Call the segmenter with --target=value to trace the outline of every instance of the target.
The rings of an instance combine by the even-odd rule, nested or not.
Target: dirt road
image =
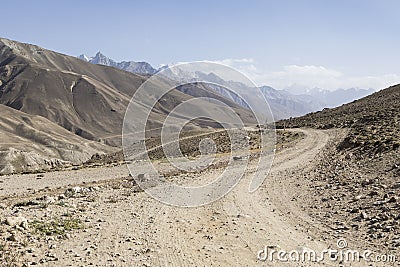
[[[152,202],[142,211],[151,222],[146,222],[145,235],[145,240],[150,243],[154,252],[151,258],[151,266],[253,266],[263,262],[257,261],[257,253],[267,245],[270,249],[302,250],[309,248],[320,251],[328,247],[323,240],[316,240],[315,236],[307,232],[307,228],[299,224],[316,225],[313,221],[304,214],[299,214],[297,206],[288,205],[288,201],[285,197],[288,188],[280,187],[282,179],[296,181],[297,177],[286,177],[284,171],[291,170],[298,170],[309,164],[317,153],[328,142],[328,134],[321,131],[305,130],[306,138],[293,147],[276,155],[270,177],[266,179],[261,189],[253,193],[248,192],[249,179],[244,178],[232,192],[218,201],[206,206],[192,209],[164,206]],[[277,203],[272,202],[271,199],[282,200]],[[312,266],[311,262],[306,266]],[[291,266],[296,266],[292,262]]]
[[[301,252],[311,249],[319,253],[328,248],[335,248],[336,240],[329,236],[325,226],[309,217],[295,200],[295,195],[308,184],[303,178],[306,170],[312,166],[319,151],[324,148],[333,133],[319,130],[304,129],[305,137],[293,146],[276,154],[271,173],[259,190],[253,193],[248,193],[249,175],[245,176],[241,181],[229,194],[217,201],[205,206],[194,208],[180,208],[165,205],[149,197],[146,193],[133,191],[132,188],[120,186],[101,186],[92,192],[63,200],[64,205],[51,205],[44,209],[20,208],[16,210],[10,207],[3,209],[3,217],[17,214],[31,220],[37,218],[56,218],[66,213],[83,221],[86,228],[72,232],[67,238],[39,238],[27,245],[35,252],[22,256],[23,261],[39,263],[50,266],[240,266],[338,266],[339,262],[335,261],[313,262],[280,262],[275,253],[273,264],[268,258],[264,261],[257,258],[266,256],[262,250],[280,250]],[[26,191],[26,187],[13,185],[18,180],[19,185],[26,184],[21,180],[26,178],[33,183],[28,186],[38,189],[46,187],[49,174],[45,174],[45,178],[35,185],[32,176],[23,176],[5,179],[2,185],[5,191],[20,194]],[[109,180],[127,175],[127,170],[116,166],[114,170],[100,168],[80,171],[88,178]],[[77,171],[73,179],[61,180],[62,172],[57,173],[57,186],[71,184],[82,179]],[[211,170],[191,179],[208,180],[217,174],[220,170]],[[178,182],[189,178],[182,175],[174,178]],[[255,163],[250,163],[250,173],[255,170]]]

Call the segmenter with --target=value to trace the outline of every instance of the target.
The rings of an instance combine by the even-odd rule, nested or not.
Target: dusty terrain
[[[344,130],[295,130],[302,138],[283,144],[275,159],[271,173],[259,190],[251,194],[247,191],[249,182],[248,174],[228,195],[209,205],[196,208],[180,208],[164,205],[151,198],[137,187],[124,166],[88,168],[40,174],[5,176],[1,177],[1,231],[1,248],[4,267],[13,262],[28,265],[40,264],[46,266],[269,266],[338,266],[341,261],[307,262],[272,262],[256,260],[258,252],[264,248],[303,251],[310,249],[320,252],[329,248],[335,249],[338,238],[345,238],[350,249],[368,249],[382,253],[386,252],[386,245],[376,242],[372,244],[357,234],[357,229],[332,228],[331,221],[314,215],[309,208],[312,204],[309,194],[319,176],[317,170],[322,163],[321,156],[332,151],[345,134]],[[178,183],[207,181],[219,173],[218,164],[199,175],[178,174],[169,178]],[[347,262],[344,266],[392,266],[393,262],[380,265],[361,262],[356,264]],[[250,164],[249,175],[253,170],[255,161]],[[140,173],[140,163],[138,163],[136,175]],[[159,160],[156,164],[163,165],[165,161]],[[317,202],[318,208],[325,209]],[[222,156],[219,161],[227,160]]]
[[[304,196],[304,201],[308,201],[308,209],[312,215],[320,220],[330,222],[332,229],[340,229],[344,232],[364,240],[373,246],[381,246],[392,251],[398,251],[400,244],[400,183],[400,155],[399,151],[400,143],[400,86],[396,85],[382,90],[367,97],[339,107],[309,114],[305,116],[279,122],[277,127],[311,127],[319,129],[338,128],[346,128],[346,132],[329,145],[334,149],[324,151],[321,155],[321,161],[308,176],[311,184]]]

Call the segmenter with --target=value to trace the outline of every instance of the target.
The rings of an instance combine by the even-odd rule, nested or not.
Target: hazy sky
[[[0,36],[24,42],[33,43],[52,50],[72,55],[86,54],[93,55],[98,51],[118,61],[123,60],[147,61],[157,68],[160,64],[187,61],[208,60],[219,61],[242,70],[258,83],[283,88],[294,84],[304,87],[321,87],[329,89],[344,87],[381,88],[393,83],[400,83],[400,1],[377,0],[373,1],[366,0],[272,1],[166,1],[62,1],[6,1],[2,3]]]

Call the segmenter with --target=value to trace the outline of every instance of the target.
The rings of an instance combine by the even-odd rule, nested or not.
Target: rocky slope
[[[0,134],[1,138],[0,147],[0,174],[25,171],[53,169],[63,167],[72,163],[82,162],[90,158],[93,153],[109,153],[117,149],[101,143],[83,139],[79,136],[72,133],[43,117],[31,115],[0,104],[0,111],[2,115],[0,118]]]
[[[76,58],[44,49],[37,46],[4,39],[0,39],[0,106],[8,107],[14,109],[4,114],[3,119],[13,121],[8,116],[17,116],[20,128],[27,127],[32,130],[29,140],[40,140],[51,147],[55,139],[60,145],[54,147],[63,147],[61,140],[65,140],[65,147],[69,144],[68,140],[80,147],[71,151],[85,151],[86,160],[90,157],[89,153],[96,152],[102,153],[113,151],[112,147],[121,145],[121,131],[126,108],[132,96],[138,88],[148,77],[110,67],[88,63]],[[159,101],[154,107],[147,121],[150,130],[161,126],[164,120],[172,109],[193,97],[173,88],[163,99],[169,101]],[[19,150],[24,147],[23,153],[34,152],[32,145],[24,146],[27,141],[24,131],[8,131],[12,124],[4,123],[0,130],[9,134],[1,140],[12,139],[13,145],[1,145],[0,149],[6,153],[11,148]],[[45,149],[41,155],[49,159],[55,157],[60,160],[70,160],[73,164],[84,159],[80,156],[68,156],[60,149],[56,152]],[[228,99],[224,99],[224,103],[233,108],[248,123],[252,116],[249,111],[244,109]],[[32,124],[23,119],[32,115],[47,119],[44,123],[42,119],[38,120],[49,127],[37,128],[40,123]],[[135,110],[135,117],[131,119],[133,125],[147,111],[139,102]],[[206,88],[202,87],[198,89],[201,94],[210,98],[216,98],[216,93]],[[204,110],[205,114],[212,109],[211,103],[205,102],[196,109]],[[214,126],[204,122],[200,125],[194,121],[188,124],[189,128]],[[86,144],[94,140],[98,145],[92,150],[87,150]],[[159,86],[169,86],[172,81],[159,79]],[[143,99],[152,98],[152,92],[144,92]],[[3,160],[7,161],[9,157],[3,156]],[[4,166],[10,162],[0,162]],[[39,160],[45,161],[39,157],[35,162]],[[42,140],[45,135],[46,142]],[[65,129],[62,133],[60,128]]]
[[[357,101],[332,109],[326,109],[320,112],[312,113],[302,117],[281,121],[277,124],[279,128],[292,127],[337,128],[346,128],[347,132],[344,136],[331,143],[326,150],[321,153],[321,161],[317,168],[305,177],[311,185],[309,192],[304,194],[304,202],[309,203],[311,195],[313,199],[307,206],[310,213],[321,220],[327,221],[333,228],[354,236],[359,240],[367,240],[377,246],[381,246],[391,250],[396,250],[400,245],[400,226],[399,222],[400,198],[400,155],[399,151],[400,143],[400,84],[380,91]]]
[[[396,85],[378,92],[366,97],[333,109],[325,109],[320,112],[310,113],[305,116],[288,120],[284,120],[277,123],[277,127],[286,127],[290,128],[297,127],[312,127],[324,129],[331,128],[350,128],[349,134],[340,146],[341,149],[351,149],[356,148],[365,152],[377,153],[385,151],[390,151],[397,150],[400,145],[400,132],[399,128],[400,110],[400,85]]]

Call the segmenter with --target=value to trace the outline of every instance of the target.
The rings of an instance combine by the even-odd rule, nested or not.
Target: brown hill
[[[43,49],[33,45],[25,44],[0,38],[0,103],[30,114],[40,115],[58,124],[66,129],[87,139],[99,141],[105,139],[105,143],[113,145],[120,145],[120,138],[108,138],[108,136],[118,136],[121,132],[123,118],[127,104],[138,87],[148,78],[111,67],[91,64],[70,56]],[[187,94],[174,90],[169,93],[170,102],[160,103],[150,119],[151,124],[155,125],[163,120],[163,115],[167,114],[170,109],[192,97]],[[226,102],[236,108],[239,113],[246,114],[250,113],[227,99]],[[215,97],[215,93],[202,87],[197,89],[211,98]]]
[[[83,143],[89,140],[99,142],[98,152],[106,152],[113,150],[101,144],[116,146],[121,145],[122,124],[126,108],[132,96],[138,88],[148,77],[135,74],[111,67],[91,64],[76,58],[51,51],[32,45],[0,38],[0,105],[8,106],[21,112],[16,115],[8,109],[8,113],[21,118],[27,114],[40,116],[47,119],[45,123],[42,121],[30,126],[36,130],[41,123],[48,125],[40,130],[53,138],[52,128],[59,130],[60,126],[66,130],[61,135],[73,142]],[[174,89],[165,96],[163,101],[159,101],[153,109],[148,120],[149,128],[159,128],[168,114],[173,108],[189,99],[194,97],[190,94]],[[231,101],[217,94],[205,86],[193,85],[196,94],[220,100],[234,109],[245,122],[254,122],[250,112]],[[195,120],[188,124],[187,128],[192,129],[209,126],[213,128],[214,124],[203,120],[197,124]],[[19,132],[9,131],[7,138],[14,138],[17,147],[24,142],[19,142]],[[212,110],[209,103],[205,101],[195,108],[207,111]],[[144,114],[145,108],[138,104],[135,111],[139,117]],[[160,85],[169,85],[172,81],[159,79]],[[67,158],[50,154],[46,156],[53,156],[59,159],[68,160]],[[11,125],[4,123],[0,129],[2,131]],[[19,124],[23,125],[28,124],[22,119],[18,119]],[[142,97],[151,98],[150,92]],[[24,151],[32,152],[29,145]],[[131,123],[135,125],[135,117]],[[3,151],[9,149],[0,147]]]
[[[66,164],[80,162],[84,161],[94,153],[99,152],[111,152],[117,149],[101,143],[84,139],[79,136],[72,133],[43,117],[31,115],[0,104],[0,111],[2,115],[0,118],[0,134],[1,138],[0,147],[0,173],[6,173],[46,169],[61,167]]]
[[[373,154],[388,151],[393,151],[398,149],[400,145],[400,85],[396,85],[382,90],[364,98],[352,102],[333,109],[324,109],[323,111],[311,113],[301,117],[281,121],[277,123],[277,128],[284,128],[311,127],[323,129],[334,128],[350,128],[349,134],[339,147],[341,149],[355,149]]]
[[[331,144],[320,156],[320,163],[309,175],[310,192],[307,193],[308,212],[322,221],[326,221],[329,226],[345,233],[346,237],[353,237],[357,240],[368,242],[376,247],[382,246],[389,250],[398,251],[400,231],[399,219],[400,199],[400,185],[399,181],[400,173],[400,155],[399,151],[400,141],[400,84],[380,91],[369,96],[345,105],[331,109],[327,109],[301,117],[278,122],[278,128],[291,127],[312,127],[324,129],[331,128],[347,128],[348,130],[344,137]]]

